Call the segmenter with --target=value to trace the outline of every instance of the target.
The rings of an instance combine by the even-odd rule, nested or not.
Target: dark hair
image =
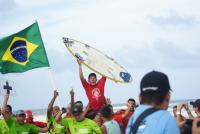
[[[157,105],[161,105],[159,104],[163,103],[164,99],[166,95],[169,91],[159,91],[147,90],[145,91],[140,93],[141,98],[140,102],[141,104],[148,103],[155,103]]]
[[[81,101],[77,101],[73,104],[81,103],[83,106],[83,102]]]
[[[12,109],[11,105],[7,105],[7,108],[8,112],[12,113]]]
[[[133,101],[135,104],[135,100],[133,98],[129,98],[128,101],[129,103],[129,101]]]
[[[96,78],[97,77],[95,73],[90,73],[88,77],[89,78],[93,76]]]
[[[106,105],[102,107],[99,112],[102,117],[107,118],[111,117],[112,115],[112,111],[109,105]]]
[[[174,107],[173,105],[173,109],[178,107],[177,106],[176,104]]]

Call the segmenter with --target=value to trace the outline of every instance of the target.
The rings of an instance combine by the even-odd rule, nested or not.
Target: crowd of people
[[[167,111],[170,101],[171,91],[170,84],[167,75],[161,72],[153,71],[146,74],[142,79],[140,83],[139,105],[136,105],[136,101],[132,98],[127,99],[127,108],[116,111],[115,112],[110,100],[105,98],[104,89],[106,81],[106,76],[97,81],[97,77],[95,73],[91,73],[86,81],[86,79],[83,74],[82,67],[82,61],[78,60],[80,79],[85,90],[89,102],[84,108],[83,101],[75,101],[75,93],[72,89],[70,92],[71,101],[67,107],[68,108],[61,108],[53,104],[59,95],[58,91],[54,90],[53,96],[47,108],[47,122],[35,121],[31,110],[23,111],[25,110],[20,110],[13,114],[11,105],[8,105],[9,96],[8,92],[4,97],[2,108],[0,111],[0,116],[2,117],[0,120],[0,134],[35,134],[39,133],[60,134],[200,134],[200,99],[190,103],[182,104],[173,107],[173,116]],[[184,117],[182,113],[183,108],[187,111],[189,117]],[[189,105],[193,106],[196,116],[191,112]]]

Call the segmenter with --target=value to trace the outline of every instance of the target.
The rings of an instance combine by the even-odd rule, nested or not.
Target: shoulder
[[[4,120],[6,123],[7,124],[16,123],[16,119],[10,116],[8,118]]]
[[[154,113],[157,114],[159,116],[160,116],[161,119],[167,121],[175,121],[174,117],[172,117],[172,116],[168,111],[164,110],[160,110]]]
[[[96,122],[90,119],[86,118],[85,119],[84,121],[91,124],[96,124]]]
[[[64,118],[63,117],[62,122],[71,122],[75,120],[74,118]]]
[[[25,123],[23,126],[29,128],[33,128],[38,129],[40,128],[34,125],[29,123]]]

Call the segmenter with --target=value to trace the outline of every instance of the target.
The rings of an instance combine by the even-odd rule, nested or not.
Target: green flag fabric
[[[49,67],[49,63],[41,36],[38,24],[37,23],[37,22],[19,32],[15,34],[9,36],[2,39],[0,39],[0,71],[2,74],[11,73],[21,73],[35,68],[44,67]]]

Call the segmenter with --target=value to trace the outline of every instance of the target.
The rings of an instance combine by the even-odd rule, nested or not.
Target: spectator
[[[177,124],[175,120],[166,109],[167,109],[169,104],[170,98],[170,90],[171,90],[167,75],[163,73],[155,71],[152,71],[144,76],[141,81],[140,88],[140,95],[139,99],[141,105],[138,107],[134,113],[134,114],[135,115],[130,118],[128,126],[126,130],[126,134],[176,134],[180,134],[180,131]]]
[[[26,114],[25,113],[23,110],[19,110],[16,115],[16,119],[15,120],[12,116],[11,110],[12,108],[8,105],[7,104],[9,98],[9,94],[8,94],[4,96],[4,100],[3,104],[2,113],[5,121],[9,129],[9,134],[13,134],[26,133],[37,133],[42,132],[44,133],[48,131],[48,128],[47,127],[43,128],[40,128],[34,125],[27,123],[25,123]]]
[[[121,134],[120,126],[119,125],[116,121],[112,119],[112,114],[113,112],[111,108],[109,107],[111,106],[106,105],[102,107],[99,112],[100,113],[100,117],[101,117],[103,121],[103,125],[101,126],[102,134]]]
[[[58,96],[59,95],[57,91],[55,89],[54,94],[54,95],[48,106],[47,113],[47,123],[50,129],[49,130],[49,134],[64,134],[66,133],[66,129],[65,126],[64,126],[60,123],[62,123],[62,112],[58,106],[53,106],[55,101]]]
[[[70,134],[83,134],[81,133],[90,134],[101,134],[101,131],[98,125],[92,120],[85,118],[83,114],[83,107],[79,105],[75,105],[73,108],[73,109],[72,113],[74,117],[72,118],[64,118],[62,121],[62,125],[64,125],[67,129],[67,133]]]
[[[34,124],[34,125],[39,127],[42,128],[47,127],[47,124],[44,122],[38,121],[34,121],[34,117],[31,110],[27,110],[26,113],[26,118],[25,122],[27,123]]]
[[[1,118],[2,113],[1,112],[1,107],[0,110],[0,134],[8,134],[9,132],[8,126],[6,125],[5,120]]]
[[[128,122],[130,118],[133,114],[135,110],[136,103],[134,99],[130,98],[129,100],[128,98],[127,104],[127,108],[126,110],[122,109],[113,114],[113,119],[119,123],[120,125],[121,131],[122,129],[122,134],[125,134],[125,131],[128,124]]]

